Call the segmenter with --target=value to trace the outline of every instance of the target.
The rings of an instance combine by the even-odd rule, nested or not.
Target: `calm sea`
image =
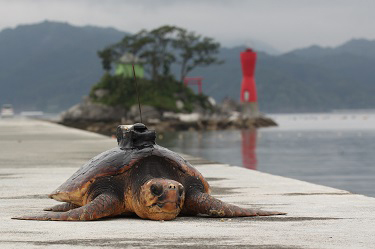
[[[375,113],[355,112],[351,113],[294,114],[270,115],[280,126],[275,128],[264,128],[254,131],[224,131],[190,132],[180,132],[164,134],[158,138],[158,143],[175,151],[198,156],[214,161],[274,174],[293,178],[346,190],[357,193],[375,197]]]

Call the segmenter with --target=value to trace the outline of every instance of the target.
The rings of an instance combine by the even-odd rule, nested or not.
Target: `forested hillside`
[[[40,24],[19,26],[14,29],[6,29],[0,32],[0,103],[10,103],[14,105],[17,111],[28,110],[41,110],[53,112],[60,111],[69,107],[80,101],[81,97],[88,94],[92,85],[99,80],[102,75],[101,63],[95,52],[110,43],[116,42],[123,37],[124,33],[111,28],[85,27],[75,27],[65,23],[46,22]]]
[[[375,108],[375,99],[373,95],[375,91],[375,41],[361,40],[352,40],[336,48],[324,48],[316,46],[298,50],[277,56],[273,56],[263,53],[258,53],[258,60],[256,68],[256,79],[261,112],[298,112],[329,111],[335,109],[352,109]],[[238,99],[239,95],[241,78],[241,67],[238,54],[245,48],[243,47],[229,49],[223,48],[221,54],[226,64],[199,69],[191,74],[202,76],[205,78],[204,90],[209,94],[220,100],[226,97]]]
[[[19,26],[13,29],[5,29],[0,32],[0,104],[11,103],[16,107],[16,111],[31,110],[40,110],[54,112],[63,110],[79,102],[83,95],[88,95],[92,86],[99,81],[103,73],[100,60],[97,55],[97,51],[122,39],[126,33],[111,28],[87,27],[76,27],[66,23],[45,22],[37,24]],[[328,111],[334,109],[375,108],[375,41],[356,39],[335,48],[325,48],[317,46],[297,50],[281,55],[271,55],[258,51],[258,61],[256,69],[256,80],[259,94],[260,108],[262,112],[275,112]],[[224,64],[198,68],[189,74],[189,76],[204,76],[204,92],[219,101],[227,97],[238,100],[242,75],[240,65],[239,54],[245,47],[235,48],[221,48],[219,57],[225,60]]]

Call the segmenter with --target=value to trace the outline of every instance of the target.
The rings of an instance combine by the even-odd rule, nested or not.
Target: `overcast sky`
[[[75,25],[93,25],[105,27],[113,27],[123,31],[136,32],[143,28],[150,29],[166,24],[177,25],[207,36],[213,37],[224,46],[233,46],[247,44],[252,40],[262,41],[283,52],[315,44],[326,46],[335,46],[353,38],[362,38],[375,39],[375,0],[226,0],[112,0],[0,0],[0,30],[9,27],[14,27],[20,24],[36,23],[44,20],[63,21]]]

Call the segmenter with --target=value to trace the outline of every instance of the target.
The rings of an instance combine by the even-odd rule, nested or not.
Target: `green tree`
[[[177,63],[181,65],[180,76],[180,82],[192,70],[198,66],[205,66],[221,62],[214,56],[219,52],[220,44],[216,42],[211,38],[203,37],[179,27],[166,25],[149,31],[142,30],[135,34],[125,36],[121,41],[98,52],[98,54],[102,60],[103,67],[106,71],[110,71],[111,67],[111,63],[118,61],[121,56],[126,53],[130,53],[142,59],[145,70],[150,76],[151,79],[157,81],[161,78],[170,77],[170,68],[173,63]]]
[[[105,71],[108,72],[112,69],[111,64],[113,60],[112,52],[111,49],[107,48],[101,51],[98,51],[98,55],[102,60],[102,66]]]
[[[175,48],[179,51],[179,59],[178,63],[181,65],[180,72],[180,82],[184,79],[188,73],[198,66],[207,66],[213,64],[218,64],[223,62],[215,56],[219,51],[220,44],[214,41],[212,38],[204,37],[197,35],[193,32],[189,32],[184,29],[180,29],[178,35],[177,39],[175,39],[173,44]]]
[[[170,72],[170,68],[171,64],[175,61],[175,56],[172,50],[172,45],[175,38],[179,29],[174,26],[170,26],[166,25],[150,31],[147,36],[149,39],[149,43],[144,47],[142,53],[141,51],[140,57],[149,62],[149,64],[151,71],[151,79],[156,80],[161,76],[168,76]]]

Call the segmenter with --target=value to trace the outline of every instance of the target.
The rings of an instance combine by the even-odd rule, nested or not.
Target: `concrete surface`
[[[353,194],[340,190],[221,164],[212,164],[202,159],[186,156],[210,182],[214,195],[226,201],[249,207],[288,212],[287,216],[244,218],[226,218],[180,217],[175,220],[163,222],[124,217],[88,222],[24,221],[11,219],[12,216],[28,213],[43,212],[42,208],[55,204],[54,200],[47,199],[46,195],[62,183],[86,161],[93,156],[116,145],[116,141],[100,135],[64,127],[52,123],[19,119],[0,120],[0,248],[112,248],[152,248],[156,247],[171,248],[348,248],[375,248],[375,198]]]

